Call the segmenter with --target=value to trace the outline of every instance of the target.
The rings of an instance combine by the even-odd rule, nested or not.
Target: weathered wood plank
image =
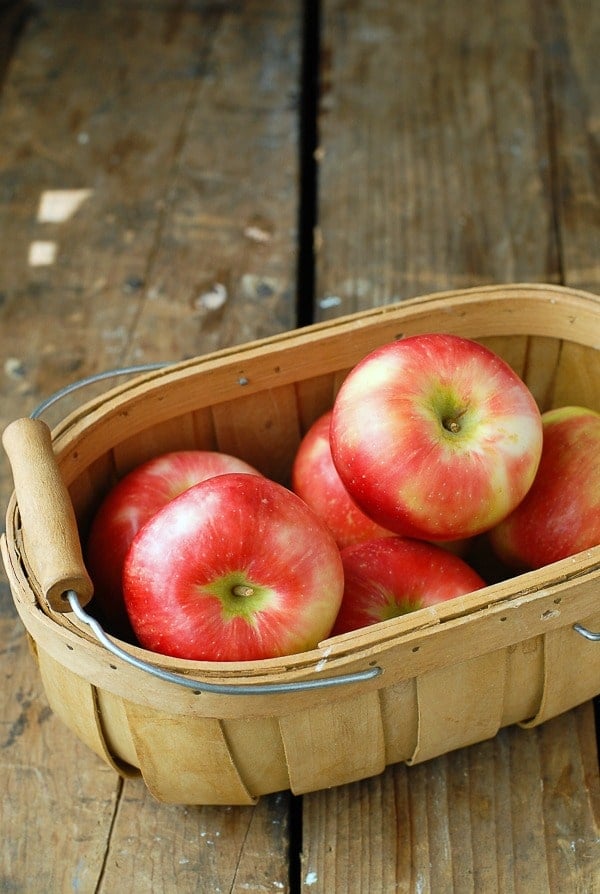
[[[555,281],[559,278],[558,248],[553,223],[543,61],[532,8],[516,2],[472,4],[459,0],[450,4],[397,2],[326,0],[323,5],[322,74],[319,127],[319,191],[316,266],[316,316],[323,318],[440,289],[498,281],[538,280]]]
[[[50,712],[20,621],[5,615],[0,622],[2,645],[0,656],[2,683],[0,690],[0,777],[2,781],[2,838],[0,844],[0,890],[19,892],[35,889],[41,891],[94,891],[101,873],[112,820],[118,802],[119,788],[114,772],[65,729],[61,722]]]
[[[32,9],[4,81],[0,117],[0,345],[2,360],[0,427],[31,410],[44,396],[84,375],[132,362],[175,359],[292,327],[295,321],[298,89],[302,15],[296,4],[246,3],[151,0],[124,4],[109,0],[91,6],[43,0]],[[1,777],[5,780],[2,890],[41,890],[114,891],[132,884],[154,891],[198,890],[198,878],[208,879],[207,890],[241,890],[259,881],[267,891],[288,889],[288,795],[273,796],[248,809],[192,809],[159,805],[136,779],[123,783],[48,712],[39,680],[4,584],[2,594],[3,685],[0,700],[3,727]],[[5,506],[12,486],[6,461],[0,464],[0,495]],[[78,395],[61,406],[57,419],[82,398]],[[69,212],[70,199],[81,203]]]
[[[323,3],[322,76],[319,123],[315,317],[324,318],[430,291],[486,281],[559,280],[598,289],[597,191],[592,188],[598,169],[593,157],[598,81],[593,74],[598,14],[569,2],[523,5],[508,0],[480,5],[452,4],[327,0]],[[600,875],[598,762],[592,705],[586,705],[531,732],[508,728],[493,740],[411,768],[393,766],[381,777],[340,789],[303,796],[302,891],[515,892],[596,891]],[[534,340],[524,348],[528,377],[543,402],[550,387],[542,371],[533,369],[537,347]]]
[[[436,894],[520,894],[564,891],[591,894],[600,890],[598,825],[600,820],[593,713],[589,703],[534,730],[505,729],[494,739],[413,767],[398,765],[371,780],[304,797],[304,837],[302,864],[302,890],[367,894],[374,891],[429,892]]]
[[[120,828],[109,843],[101,890],[108,893],[119,890],[125,881],[135,885],[135,890],[151,892],[193,894],[199,891],[288,891],[287,877],[276,869],[275,855],[285,860],[288,846],[287,795],[264,798],[254,807],[223,807],[203,808],[157,805],[141,783],[128,783],[124,788],[118,811],[118,824]]]
[[[546,89],[549,96],[551,154],[557,227],[560,234],[560,249],[563,280],[570,285],[597,291],[600,283],[600,165],[598,157],[598,122],[600,118],[600,81],[597,74],[597,49],[600,39],[600,16],[596,5],[591,2],[576,3],[571,0],[555,0],[551,3],[539,5],[541,19],[540,30],[544,36],[546,65]]]

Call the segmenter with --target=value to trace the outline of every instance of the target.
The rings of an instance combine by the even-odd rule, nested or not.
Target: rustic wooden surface
[[[553,281],[600,291],[598,156],[600,15],[591,2],[494,3],[328,0],[293,3],[149,0],[84,4],[41,0],[33,6],[14,2],[0,6],[0,319],[2,428],[57,388],[90,373],[126,363],[178,359],[320,319],[438,289],[512,280]],[[600,890],[600,795],[594,709],[589,703],[532,731],[508,729],[492,740],[415,767],[394,766],[375,779],[297,798],[282,792],[247,808],[159,806],[137,779],[121,781],[51,716],[4,578],[1,593],[1,769],[3,788],[0,890],[10,892],[112,892],[128,886],[140,891],[443,892],[594,892]],[[64,222],[39,221],[40,198],[47,190],[89,190],[77,211]],[[55,243],[53,264],[31,265],[34,242]],[[12,487],[5,461],[0,474],[2,506]]]

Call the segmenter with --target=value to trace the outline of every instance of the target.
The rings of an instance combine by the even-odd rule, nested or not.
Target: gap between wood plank
[[[299,131],[299,197],[298,220],[298,253],[296,287],[296,322],[299,327],[311,324],[314,320],[315,272],[314,234],[317,221],[317,164],[315,154],[318,143],[318,117],[320,58],[320,25],[321,17],[320,0],[305,0],[302,45],[301,82],[299,105],[300,124]]]
[[[545,47],[541,54],[543,68],[542,73],[542,78],[546,125],[546,133],[549,169],[548,174],[548,184],[550,192],[550,202],[557,257],[559,283],[565,286],[565,275],[564,250],[562,240],[560,187],[560,169],[558,151],[556,140],[556,112],[553,91],[553,75],[552,66],[548,61],[548,54]],[[543,40],[548,44],[553,39],[552,30],[548,21],[548,12],[543,1],[535,5],[536,14],[540,32],[543,36]]]
[[[17,46],[19,38],[29,17],[33,10],[31,5],[25,0],[10,0],[0,11],[0,92],[1,92],[8,70]]]
[[[321,0],[305,0],[303,22],[300,95],[299,100],[299,190],[298,213],[298,250],[296,284],[296,325],[300,327],[314,323],[315,279],[315,262],[314,237],[317,220],[317,192],[318,188],[316,152],[318,145],[318,115],[320,80],[320,50]],[[289,894],[300,894],[302,887],[303,797],[290,795],[288,815],[289,846],[288,875]]]
[[[112,844],[113,834],[123,797],[125,780],[118,775],[117,781],[114,806],[111,817],[102,861],[96,885],[94,889],[94,894],[100,894],[106,872],[110,850]]]

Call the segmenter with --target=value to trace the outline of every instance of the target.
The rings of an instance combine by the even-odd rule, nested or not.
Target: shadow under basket
[[[537,725],[600,693],[600,643],[583,635],[600,629],[600,546],[534,571],[509,578],[441,605],[324,641],[314,650],[278,659],[239,663],[192,662],[168,658],[116,641],[139,665],[109,651],[63,597],[65,589],[77,593],[83,606],[91,596],[79,545],[101,499],[118,478],[149,457],[174,449],[218,449],[238,456],[285,485],[300,438],[315,419],[329,408],[349,368],[375,347],[399,337],[426,332],[448,332],[479,340],[504,357],[528,385],[542,410],[574,403],[600,411],[600,298],[557,286],[512,284],[436,294],[356,314],[141,374],[88,401],[56,426],[47,440],[10,427],[34,420],[18,420],[5,430],[5,443],[16,485],[8,509],[2,553],[16,608],[29,635],[50,706],[75,734],[120,774],[142,774],[149,791],[160,801],[184,804],[252,804],[262,794],[288,789],[300,794],[373,776],[394,762],[417,763],[492,737],[507,724]],[[166,679],[150,675],[144,664],[166,670]],[[187,686],[169,679],[169,673],[186,678]]]

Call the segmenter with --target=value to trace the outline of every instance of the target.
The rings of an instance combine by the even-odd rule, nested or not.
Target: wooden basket
[[[287,789],[301,794],[375,775],[394,762],[416,763],[493,736],[506,724],[536,725],[600,693],[600,645],[580,634],[600,629],[600,546],[436,607],[325,641],[313,651],[273,660],[239,663],[188,662],[155,655],[127,644],[116,644],[141,661],[188,679],[188,686],[157,677],[108,650],[63,599],[64,590],[76,590],[83,604],[91,595],[78,544],[101,497],[118,477],[152,455],[175,448],[219,449],[239,456],[285,484],[300,437],[316,417],[329,408],[345,373],[373,347],[404,335],[441,330],[481,340],[504,357],[525,380],[543,409],[574,403],[600,409],[600,298],[582,292],[548,285],[510,285],[438,294],[372,310],[146,373],[86,403],[57,426],[48,442],[22,420],[9,425],[4,437],[15,480],[1,551],[17,610],[30,637],[48,700],[55,713],[90,747],[121,774],[140,773],[157,800],[186,804],[251,804],[262,794]]]

